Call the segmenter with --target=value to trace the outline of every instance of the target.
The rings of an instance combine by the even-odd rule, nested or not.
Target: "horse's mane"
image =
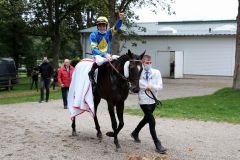
[[[125,55],[121,55],[118,59],[115,59],[122,65],[131,58],[126,54],[123,54]]]

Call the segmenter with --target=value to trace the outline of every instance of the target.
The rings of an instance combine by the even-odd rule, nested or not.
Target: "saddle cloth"
[[[91,69],[92,65],[94,61],[93,59],[83,59],[83,60],[79,62],[76,66],[72,76],[72,80],[69,88],[68,99],[68,109],[72,118],[86,111],[88,112],[94,117],[95,112],[94,109],[94,104],[93,99],[92,88],[91,83],[89,79],[88,73]]]

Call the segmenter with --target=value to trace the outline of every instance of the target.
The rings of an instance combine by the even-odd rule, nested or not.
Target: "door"
[[[168,51],[157,51],[156,55],[155,56],[155,63],[154,65],[156,69],[160,70],[162,77],[170,77],[170,52]]]
[[[174,74],[174,78],[183,78],[183,52],[181,51],[175,51],[175,61]]]

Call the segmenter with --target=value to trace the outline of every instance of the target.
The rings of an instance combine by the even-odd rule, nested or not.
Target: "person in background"
[[[54,91],[56,86],[57,85],[58,79],[58,70],[57,72],[56,68],[54,68],[53,73],[53,79],[52,86]]]
[[[47,57],[44,57],[43,60],[42,64],[39,67],[39,73],[41,74],[40,87],[40,98],[39,103],[42,103],[44,100],[44,88],[46,89],[46,93],[45,102],[48,102],[49,98],[50,90],[49,90],[51,78],[53,73],[53,69],[50,63],[49,62]]]
[[[34,67],[32,72],[31,75],[32,81],[30,89],[32,90],[34,83],[35,85],[35,87],[37,90],[38,93],[38,76],[39,72],[37,67]]]
[[[175,66],[175,61],[172,61],[170,64],[170,77],[174,78],[174,74]]]
[[[156,151],[159,153],[164,154],[166,153],[166,150],[162,145],[160,141],[157,137],[155,126],[156,125],[154,116],[153,115],[156,105],[155,101],[147,96],[145,92],[146,91],[150,96],[150,90],[157,98],[158,91],[163,88],[162,87],[162,80],[160,71],[151,67],[151,56],[145,54],[142,60],[142,61],[144,68],[144,69],[141,74],[140,78],[139,83],[140,90],[138,95],[140,107],[144,113],[144,116],[137,126],[131,134],[131,136],[135,141],[136,142],[140,143],[139,134],[140,130],[148,123],[149,123],[149,129],[153,140],[156,147]]]
[[[74,70],[74,67],[71,66],[70,63],[69,59],[65,59],[64,62],[63,66],[59,69],[58,74],[58,82],[61,87],[63,101],[64,109],[67,109],[67,97],[69,89],[70,84],[72,79],[72,75]]]

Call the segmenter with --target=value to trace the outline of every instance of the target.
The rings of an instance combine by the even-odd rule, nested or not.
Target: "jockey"
[[[111,51],[111,45],[112,37],[116,31],[120,29],[124,17],[124,13],[120,12],[119,13],[119,19],[115,25],[112,28],[108,29],[107,30],[108,23],[109,23],[107,18],[102,16],[100,16],[97,20],[96,25],[97,23],[97,30],[91,33],[90,36],[90,44],[95,61],[89,73],[88,73],[90,81],[91,81],[93,90],[93,92],[96,88],[96,84],[94,78],[94,76],[95,70],[105,62],[110,61],[112,60],[112,56],[110,55]]]

